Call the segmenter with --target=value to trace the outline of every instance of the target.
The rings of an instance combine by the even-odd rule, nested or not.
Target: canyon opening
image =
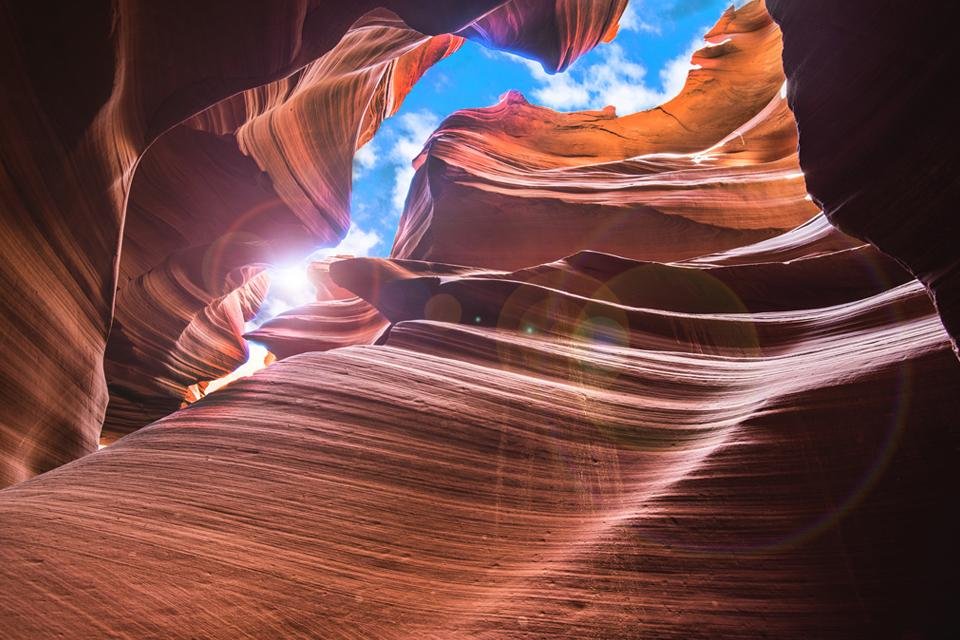
[[[954,208],[959,195],[954,108],[943,94],[955,8],[863,0],[370,0],[196,1],[95,0],[46,4],[8,0],[0,8],[4,60],[0,144],[0,336],[7,361],[0,378],[0,638],[363,638],[394,639],[947,638],[960,636],[954,612],[957,526],[950,490],[958,463],[960,288]]]

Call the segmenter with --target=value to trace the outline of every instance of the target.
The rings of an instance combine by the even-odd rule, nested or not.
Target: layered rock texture
[[[369,137],[385,116],[397,109],[406,92],[429,65],[459,47],[459,38],[447,35],[428,38],[410,29],[392,13],[377,10],[358,21],[331,51],[290,77],[234,96],[176,127],[150,148],[139,166],[129,200],[114,327],[108,344],[106,374],[112,392],[104,435],[123,435],[177,409],[188,384],[223,377],[247,359],[242,325],[255,314],[263,287],[250,281],[251,266],[276,262],[321,243],[335,243],[349,225],[349,197],[353,151]],[[255,303],[242,308],[227,299],[242,296]],[[311,159],[323,155],[323,164]]]
[[[770,237],[804,222],[818,211],[807,195],[798,162],[796,126],[783,94],[780,32],[761,4],[755,2],[725,16],[706,36],[710,45],[693,55],[695,65],[680,95],[657,109],[618,117],[612,109],[595,112],[561,113],[529,104],[519,93],[509,93],[494,107],[462,111],[446,119],[416,162],[418,167],[392,253],[396,257],[514,269],[556,259],[585,248],[641,259],[670,260],[692,257]]]
[[[333,279],[365,296],[395,323],[382,344],[293,355],[94,455],[6,491],[0,501],[4,584],[16,584],[17,608],[4,610],[5,622],[26,637],[63,632],[94,638],[105,629],[135,637],[161,637],[186,628],[207,637],[500,637],[884,637],[885,631],[919,631],[942,624],[951,572],[941,553],[956,533],[951,512],[929,485],[948,481],[955,458],[958,364],[923,288],[876,250],[841,236],[820,219],[768,242],[684,263],[654,264],[590,251],[514,274],[418,262],[347,260],[333,264]],[[63,592],[85,617],[51,616],[58,609]],[[81,588],[96,575],[97,589]]]
[[[951,158],[939,138],[908,140],[927,162],[908,171],[906,158],[874,175],[885,140],[934,76],[904,71],[890,44],[896,11],[866,3],[770,2],[782,29],[788,85],[782,94],[781,31],[759,0],[727,12],[710,34],[683,93],[651,112],[559,114],[530,104],[516,93],[487,108],[456,112],[426,144],[390,259],[336,257],[309,269],[318,299],[247,334],[281,359],[169,415],[198,383],[224,374],[244,359],[243,321],[255,314],[268,286],[265,265],[334,241],[347,227],[351,152],[367,140],[424,70],[469,37],[564,67],[613,33],[624,2],[245,4],[223,14],[205,5],[121,3],[82,11],[64,5],[57,19],[25,6],[4,8],[2,278],[4,348],[27,366],[3,369],[0,496],[0,629],[9,638],[933,638],[957,635],[952,593],[957,569],[953,507],[943,496],[957,466],[960,365],[927,288],[952,327],[951,280],[957,254],[938,236],[925,251],[914,243],[933,233],[949,194]],[[915,92],[880,105],[877,87],[863,88],[885,64]],[[104,432],[109,438],[137,430],[101,451],[27,480],[96,446],[108,389],[112,397]],[[849,55],[825,65],[823,23]],[[54,63],[37,52],[58,39],[75,52]],[[900,40],[938,32],[923,20]],[[826,216],[807,197],[801,165]]]
[[[222,375],[245,359],[241,321],[256,307],[263,283],[251,281],[261,264],[334,241],[346,231],[351,158],[428,66],[457,48],[460,37],[445,35],[468,27],[475,19],[516,21],[517,11],[495,0],[472,0],[451,6],[402,0],[331,3],[298,1],[284,4],[250,1],[226,13],[214,3],[146,3],[134,1],[50,8],[19,3],[3,8],[4,77],[2,139],[4,174],[1,260],[4,352],[21,354],[29,368],[1,372],[0,486],[19,481],[96,449],[108,397],[104,371],[113,401],[103,431],[114,438],[177,408],[188,384]],[[529,11],[556,12],[555,34],[530,52],[569,63],[571,52],[586,50],[610,32],[626,2],[552,1],[525,3]],[[488,45],[513,46],[516,29],[492,30]]]

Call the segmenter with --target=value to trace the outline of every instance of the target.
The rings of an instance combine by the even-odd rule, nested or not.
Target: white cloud
[[[690,70],[698,67],[691,63],[692,57],[696,51],[709,45],[699,36],[692,41],[685,52],[667,62],[659,73],[663,89],[663,94],[667,99],[671,99],[680,93],[685,83]]]
[[[656,85],[648,83],[648,70],[643,64],[630,58],[621,45],[614,43],[597,48],[602,61],[583,67],[574,67],[562,74],[550,75],[543,71],[538,63],[513,56],[509,58],[527,67],[534,80],[540,85],[532,91],[533,101],[558,110],[600,109],[609,105],[615,106],[619,115],[631,113],[655,107],[675,97],[682,89],[688,73],[691,68],[690,59],[696,50],[707,44],[698,36],[683,53],[668,61],[658,74],[660,82]]]
[[[365,231],[352,222],[346,235],[337,246],[319,249],[309,256],[306,262],[316,260],[335,255],[351,255],[357,257],[367,257],[370,252],[383,238],[375,231]]]
[[[399,163],[409,163],[419,154],[427,140],[440,123],[437,115],[427,110],[421,110],[402,115],[397,118],[397,122],[400,132],[390,152],[391,159]]]
[[[399,215],[403,211],[407,195],[412,181],[415,174],[415,171],[411,165],[401,165],[397,167],[395,174],[391,200],[395,211]]]
[[[357,176],[375,167],[379,160],[378,150],[372,140],[366,144],[355,152],[354,157],[354,175]]]
[[[659,35],[662,28],[658,25],[641,17],[637,1],[631,1],[622,15],[619,23],[622,30],[649,33]]]
[[[389,153],[389,158],[395,166],[394,182],[392,194],[392,203],[397,214],[402,212],[409,187],[415,172],[411,163],[419,154],[429,138],[439,125],[439,117],[426,109],[401,115],[396,119],[399,133]]]

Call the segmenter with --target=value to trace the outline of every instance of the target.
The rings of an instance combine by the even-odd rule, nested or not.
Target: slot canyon
[[[932,0],[364,0],[97,0],[50,2],[0,2],[0,168],[0,573],[0,639],[254,639],[923,639],[960,637],[956,506],[948,495],[960,461],[960,241],[954,225],[960,185],[949,40],[959,9]],[[506,84],[521,72],[529,83],[473,105],[483,68]],[[644,76],[644,55],[679,61],[675,78]],[[599,95],[560,109],[554,89]],[[595,89],[617,73],[619,105]],[[674,24],[700,26],[692,49]],[[389,157],[384,135],[412,153]],[[403,123],[424,135],[397,140]],[[300,292],[280,301],[286,279]]]

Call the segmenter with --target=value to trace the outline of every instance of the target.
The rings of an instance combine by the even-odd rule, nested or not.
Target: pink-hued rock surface
[[[245,357],[238,323],[257,295],[249,281],[261,263],[323,243],[334,243],[347,229],[351,155],[399,105],[406,91],[428,66],[458,47],[456,32],[508,9],[496,0],[472,0],[450,4],[404,0],[360,0],[351,3],[246,1],[229,8],[210,2],[102,2],[81,5],[17,3],[3,9],[3,114],[0,136],[4,170],[0,246],[4,352],[17,353],[29,365],[0,371],[0,486],[18,482],[96,449],[108,399],[107,382],[121,411],[108,414],[105,430],[118,435],[147,423],[178,404],[181,391],[200,376],[215,377]],[[582,52],[613,27],[625,3],[541,0],[527,5],[574,15],[583,28],[544,43],[537,52],[550,59],[552,46]],[[216,358],[184,354],[184,334]],[[512,45],[507,31],[489,45]]]
[[[335,243],[349,225],[349,196],[353,153],[401,103],[405,93],[431,64],[458,48],[460,39],[449,35],[428,37],[412,30],[389,11],[376,11],[359,20],[332,50],[291,76],[226,99],[164,135],[147,151],[138,168],[129,198],[113,330],[108,342],[105,370],[111,396],[101,441],[130,432],[177,409],[188,385],[225,376],[249,356],[242,336],[244,322],[255,314],[262,296],[239,290],[244,287],[265,291],[265,285],[249,282],[260,267],[308,251],[318,243]],[[241,295],[254,303],[241,308],[224,298]],[[210,331],[211,318],[219,330]]]
[[[960,365],[922,287],[876,251],[813,223],[771,241],[689,263],[661,265],[590,252],[514,274],[427,263],[360,259],[333,263],[333,279],[375,302],[394,323],[383,344],[293,355],[100,452],[6,491],[0,500],[0,583],[17,585],[18,607],[4,610],[4,621],[27,637],[66,632],[92,638],[105,629],[135,638],[199,631],[206,637],[462,637],[805,637],[858,637],[935,623],[950,578],[940,554],[953,532],[949,510],[928,486],[951,475]],[[667,280],[673,293],[658,303],[641,285]],[[83,616],[55,616],[64,592]],[[409,288],[399,308],[378,292]],[[380,286],[359,290],[372,271],[381,271]],[[861,274],[847,279],[829,278],[838,267]],[[810,293],[803,305],[790,304],[804,284]]]
[[[931,72],[909,69],[887,37],[928,54],[943,21],[868,3],[771,0],[728,10],[711,32],[681,95],[660,108],[635,114],[552,112],[511,93],[493,107],[456,112],[427,141],[390,258],[331,257],[308,267],[317,298],[243,334],[268,292],[268,267],[338,240],[348,228],[351,159],[432,63],[455,52],[463,37],[539,58],[556,70],[613,34],[626,2],[575,0],[307,3],[147,3],[128,1],[87,5],[5,6],[0,12],[2,71],[0,254],[0,331],[8,363],[0,371],[0,577],[0,637],[15,639],[66,638],[689,639],[954,637],[957,520],[949,494],[957,469],[960,364],[951,348],[953,252],[944,218],[950,193],[949,133],[926,138],[948,111],[943,94],[926,121],[912,109],[947,56],[929,55]],[[266,345],[268,367],[206,395],[209,385],[248,358],[244,337]],[[873,86],[885,68],[906,85],[897,100]],[[899,139],[921,164],[889,151]],[[51,60],[53,41],[71,53]],[[831,37],[845,56],[829,60]]]

